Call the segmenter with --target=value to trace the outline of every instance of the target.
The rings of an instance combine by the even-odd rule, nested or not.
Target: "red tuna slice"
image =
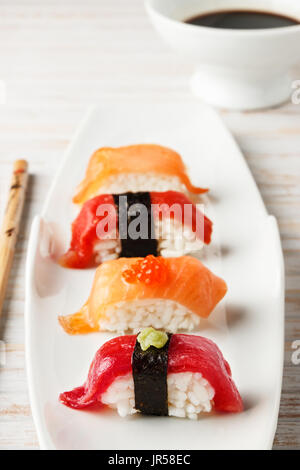
[[[214,403],[214,408],[217,411],[234,412],[240,412],[244,409],[241,397],[231,377],[231,370],[229,365],[223,356],[220,350],[214,342],[206,338],[200,336],[183,334],[176,334],[172,336],[169,348],[169,354],[168,373],[193,372],[201,373],[204,379],[205,378],[215,390]]]
[[[76,388],[71,391],[63,393],[59,397],[61,402],[69,407],[79,409],[86,408],[101,402],[101,396],[118,377],[128,374],[132,371],[131,364],[131,360],[136,340],[136,335],[125,335],[113,339],[103,344],[97,352],[90,367],[87,380],[83,386]]]
[[[81,269],[93,265],[94,254],[93,256],[94,245],[99,239],[97,232],[99,228],[99,224],[104,217],[108,223],[109,230],[106,235],[109,236],[109,233],[117,228],[117,216],[113,196],[106,194],[96,196],[96,197],[85,202],[80,212],[72,225],[72,237],[69,250],[60,258],[60,264],[65,267]],[[102,210],[100,215],[99,208],[108,209],[107,212]]]
[[[195,372],[201,373],[215,390],[214,407],[215,411],[234,412],[241,412],[243,408],[242,399],[231,377],[231,371],[221,352],[214,342],[201,336],[178,334],[174,334],[171,338],[169,349],[168,373]],[[101,405],[101,396],[117,378],[132,372],[131,360],[136,340],[136,335],[128,335],[115,338],[104,344],[97,352],[89,370],[87,381],[83,386],[61,394],[59,398],[62,403],[72,408],[79,409],[90,407],[96,404]]]

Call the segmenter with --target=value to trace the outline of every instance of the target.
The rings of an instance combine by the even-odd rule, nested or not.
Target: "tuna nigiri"
[[[200,414],[214,410],[221,412],[241,412],[243,408],[242,399],[231,377],[230,367],[215,343],[205,337],[182,334],[167,334],[148,327],[137,336],[133,335],[117,337],[105,343],[97,352],[89,370],[88,377],[84,385],[73,390],[60,395],[60,402],[71,408],[80,409],[104,405],[117,410],[121,417],[140,412],[144,414],[177,416],[175,417],[197,419]]]
[[[186,191],[200,195],[208,190],[193,186],[187,174],[182,159],[178,153],[168,148],[152,144],[141,144],[124,147],[114,148],[105,147],[95,151],[90,159],[84,180],[80,184],[73,199],[74,202],[81,204],[99,194],[116,194],[131,191],[135,192],[142,191],[166,191],[172,189],[179,191]]]
[[[119,195],[99,195],[85,202],[79,214],[72,225],[72,238],[70,248],[60,261],[63,266],[73,268],[83,268],[120,257],[143,257],[151,254],[155,256],[160,255],[167,257],[178,256],[197,251],[203,247],[203,243],[210,244],[212,229],[212,223],[185,194],[173,191],[165,192],[150,192],[126,193]],[[141,226],[136,227],[140,230],[136,239],[136,231],[132,232],[131,228],[136,226],[138,218]],[[132,212],[138,213],[133,217]]]
[[[180,330],[192,330],[199,325],[201,316],[206,319],[227,291],[226,283],[220,278],[215,275],[197,259],[189,256],[174,258],[155,257],[150,255],[145,258],[121,258],[103,263],[97,268],[90,296],[88,300],[78,313],[71,315],[59,317],[59,321],[68,334],[77,334],[95,331],[139,331],[142,327],[152,326],[159,328],[167,329],[173,333]]]

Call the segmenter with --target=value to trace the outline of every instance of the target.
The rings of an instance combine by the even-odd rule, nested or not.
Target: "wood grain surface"
[[[26,158],[29,162],[31,174],[15,258],[9,282],[0,331],[0,338],[5,342],[6,360],[0,371],[0,449],[38,449],[38,443],[30,408],[26,380],[24,342],[24,274],[27,244],[32,219],[40,210],[60,159],[88,105],[106,103],[113,99],[128,100],[156,99],[193,100],[187,84],[194,65],[179,58],[162,43],[148,22],[141,0],[15,0],[0,0],[0,208],[3,215],[13,162],[16,158]],[[274,443],[274,449],[300,449],[300,366],[292,363],[292,342],[300,338],[300,106],[288,101],[284,106],[263,112],[238,113],[221,110],[221,115],[239,143],[257,183],[269,212],[277,217],[281,233],[286,269],[286,331],[284,379],[278,427]],[[300,79],[300,65],[294,69],[294,79]],[[4,362],[4,354],[0,345],[0,358]]]

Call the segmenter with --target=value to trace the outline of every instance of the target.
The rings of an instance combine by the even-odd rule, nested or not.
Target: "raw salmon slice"
[[[104,147],[94,152],[89,162],[85,177],[78,187],[75,195],[73,199],[74,203],[82,204],[87,200],[99,194],[108,193],[114,193],[116,182],[121,192],[132,191],[143,191],[180,190],[180,186],[190,192],[196,194],[207,192],[207,189],[203,189],[192,185],[180,155],[176,152],[168,148],[152,144],[142,144],[116,148]],[[133,175],[134,181],[128,180],[128,175]],[[117,177],[123,177],[121,180],[116,180]],[[168,187],[170,184],[178,187]],[[142,174],[145,178],[140,178]],[[136,184],[136,188],[131,186]],[[130,184],[129,188],[125,185]],[[176,180],[180,183],[178,186]],[[168,185],[164,188],[164,184]]]

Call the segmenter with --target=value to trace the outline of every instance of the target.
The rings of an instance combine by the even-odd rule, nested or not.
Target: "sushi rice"
[[[203,378],[201,373],[183,372],[169,374],[167,378],[168,396],[168,414],[175,417],[196,420],[200,414],[204,412],[208,413],[212,410],[213,400],[215,392],[207,380]],[[134,393],[134,384],[132,374],[127,374],[116,379],[105,392],[101,395],[101,402],[118,411],[118,414],[122,417],[136,413]]]
[[[131,173],[127,174],[113,175],[107,178],[106,182],[101,187],[94,196],[101,194],[120,194],[128,192],[150,191],[167,191],[171,190],[186,193],[186,188],[179,178],[175,176],[159,175],[156,173],[140,174],[142,173]]]
[[[141,299],[143,300],[121,301],[107,307],[105,313],[105,317],[100,319],[99,324],[99,330],[123,333],[129,331],[137,334],[143,328],[152,326],[156,329],[165,329],[172,333],[179,331],[191,331],[197,328],[200,323],[200,317],[175,301],[166,299]]]

